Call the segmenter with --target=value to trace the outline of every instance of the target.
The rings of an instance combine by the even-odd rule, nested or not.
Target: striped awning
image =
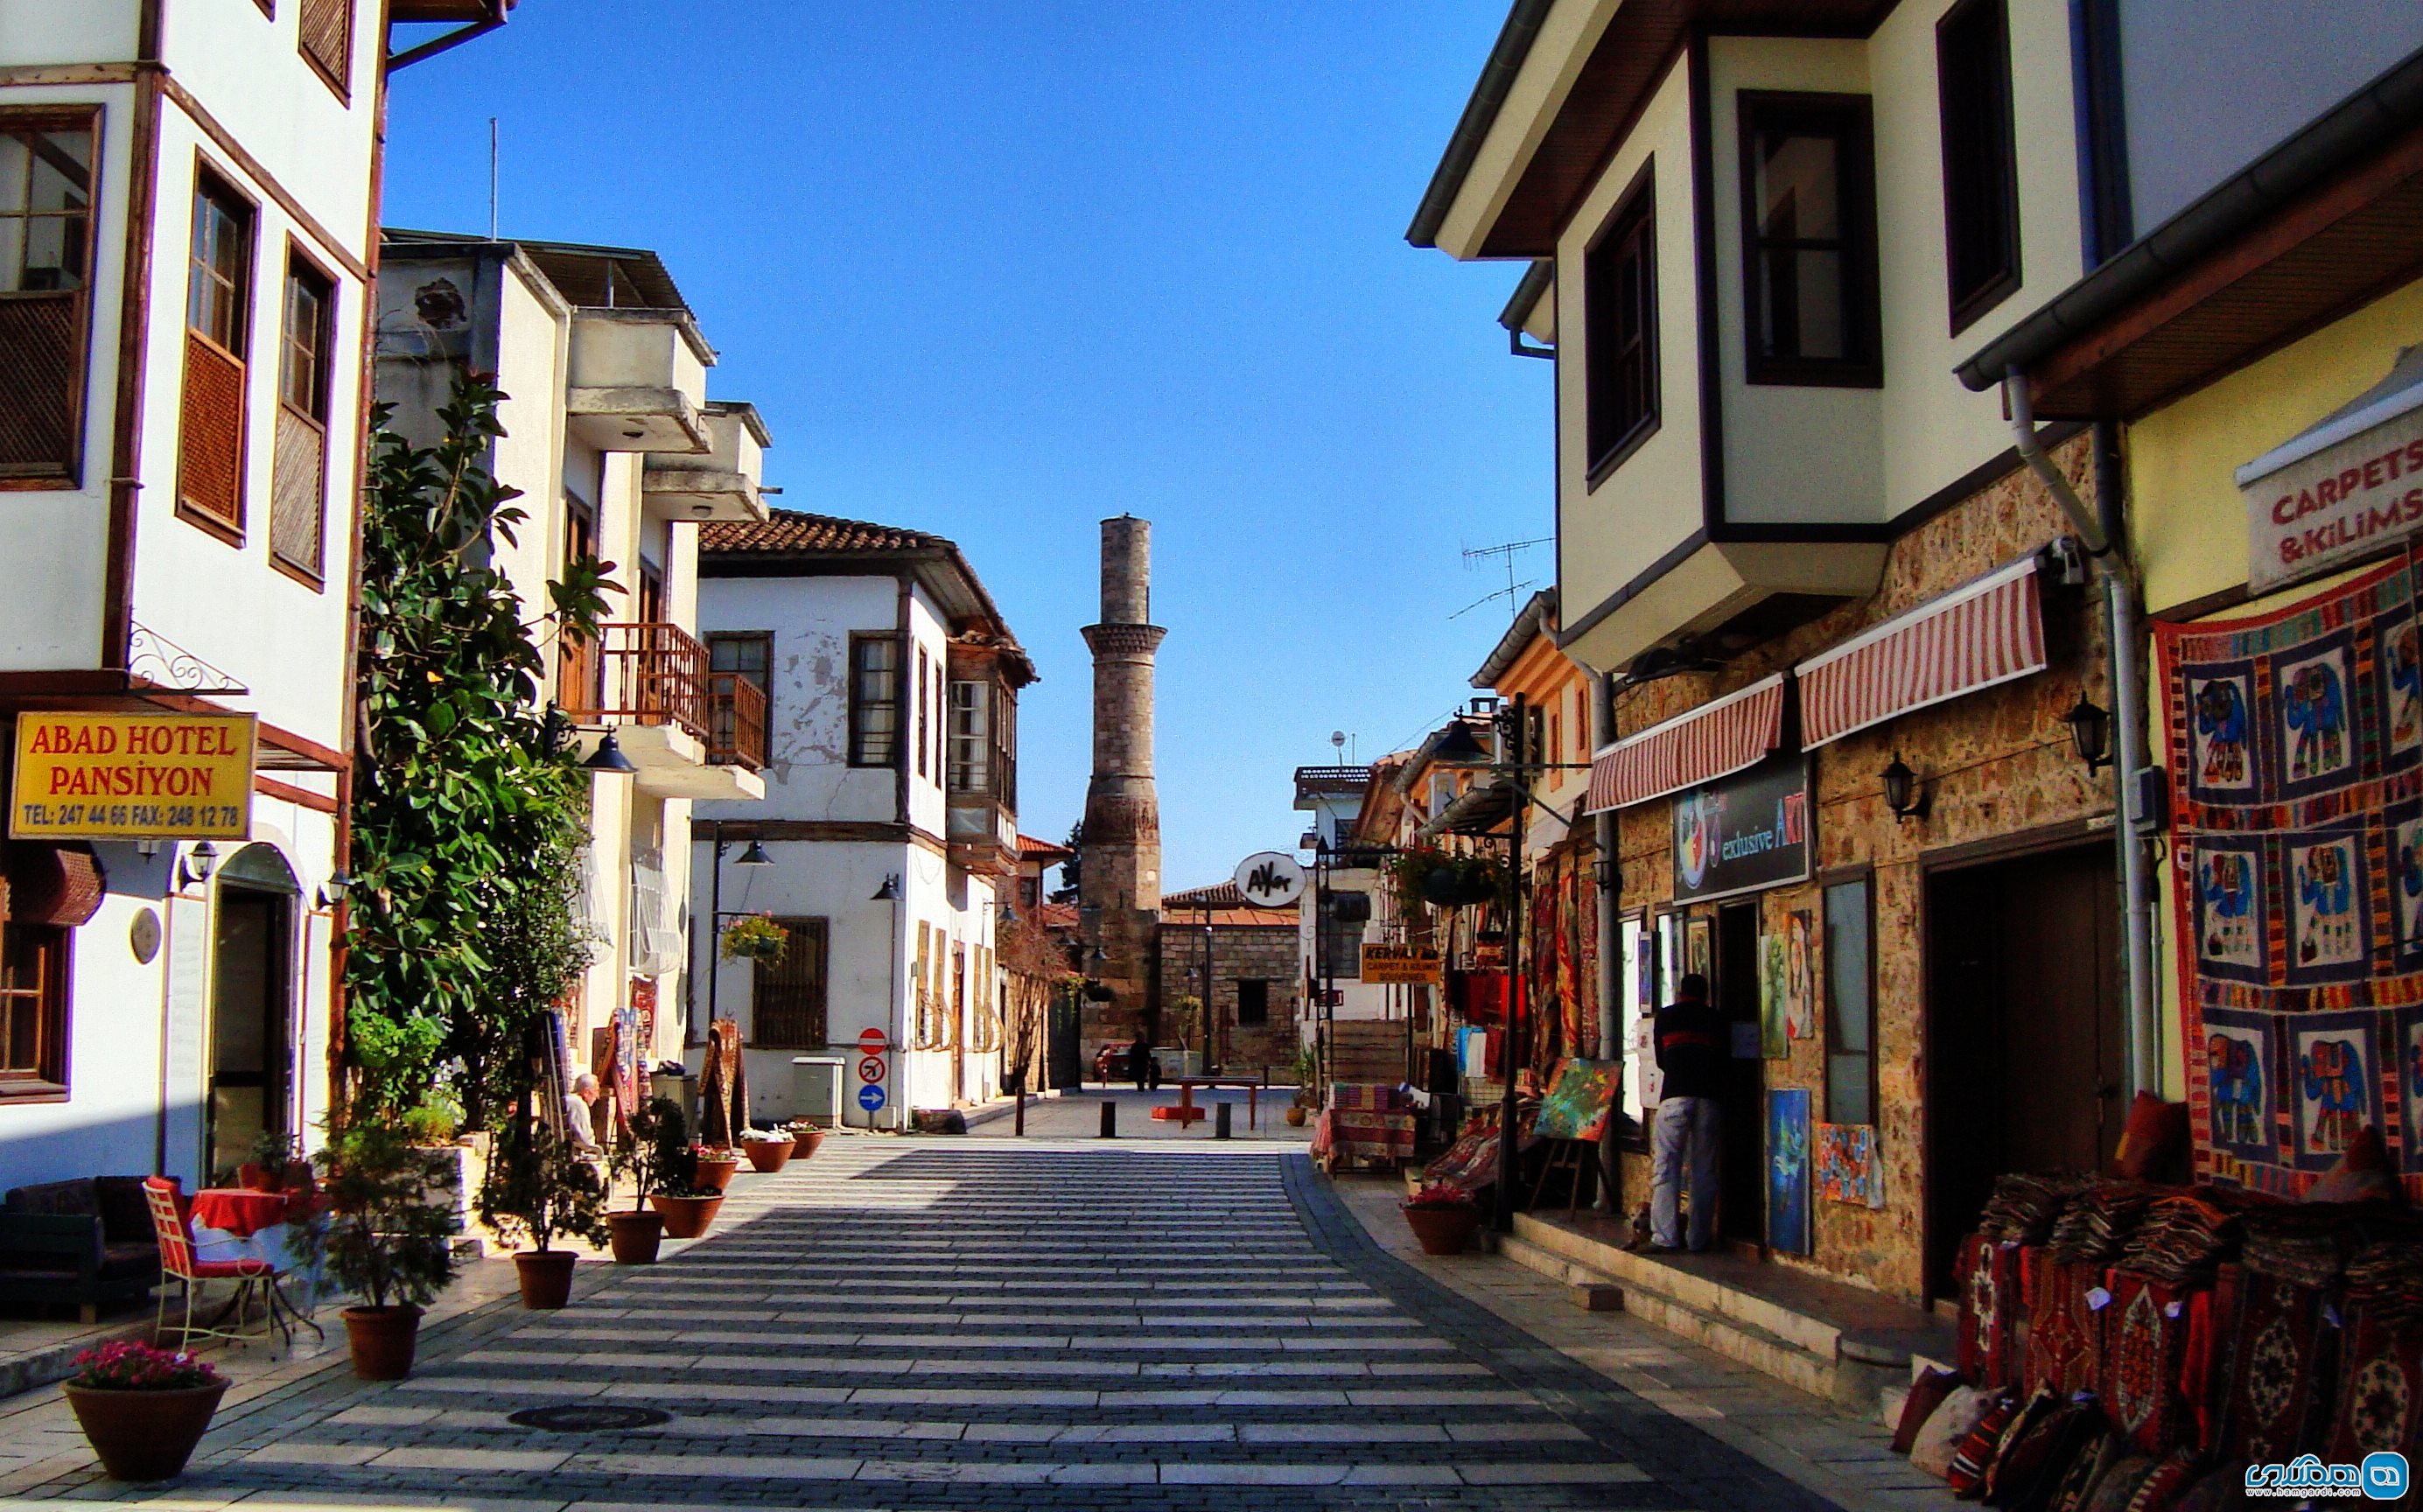
[[[1645,802],[1683,789],[1709,782],[1757,764],[1780,745],[1784,680],[1781,672],[1601,749],[1593,758],[1587,812],[1598,812]]]
[[[1906,612],[1797,667],[1803,750],[1812,749],[1890,718],[2039,670],[2047,664],[2037,581],[2038,557],[2033,554]]]

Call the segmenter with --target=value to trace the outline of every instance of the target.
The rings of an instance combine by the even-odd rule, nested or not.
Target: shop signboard
[[[1361,948],[1361,982],[1387,985],[1435,985],[1443,983],[1443,955],[1437,948],[1426,945],[1365,943]]]
[[[1718,781],[1684,793],[1673,801],[1673,890],[1676,900],[1707,900],[1798,882],[1812,874],[1813,844],[1808,761],[1803,755],[1789,753],[1776,756]]]
[[[2402,360],[2383,383],[2296,437],[2238,468],[2235,475],[2246,505],[2250,531],[2249,591],[2257,593],[2353,563],[2410,536],[2423,520],[2423,361]]]
[[[8,830],[11,839],[245,839],[249,834],[257,722],[253,715],[26,712],[17,717]]]

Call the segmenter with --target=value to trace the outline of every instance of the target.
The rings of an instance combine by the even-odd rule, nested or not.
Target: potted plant
[[[740,1150],[757,1173],[771,1173],[781,1171],[796,1149],[797,1142],[786,1128],[768,1129],[751,1127],[743,1130],[740,1139]]]
[[[614,1262],[626,1265],[654,1264],[657,1259],[665,1224],[664,1215],[647,1205],[661,1181],[664,1151],[657,1137],[664,1111],[678,1119],[680,1107],[671,1098],[656,1097],[635,1109],[628,1122],[628,1133],[615,1145],[610,1156],[610,1175],[615,1179],[628,1178],[633,1186],[634,1207],[627,1211],[610,1211],[605,1218]]]
[[[1425,1253],[1436,1255],[1457,1254],[1467,1247],[1480,1222],[1479,1207],[1472,1193],[1449,1182],[1424,1185],[1402,1205],[1405,1219]]]
[[[1292,1100],[1284,1116],[1289,1126],[1304,1126],[1319,1095],[1320,1064],[1317,1050],[1310,1045],[1300,1045],[1292,1068],[1295,1089]]]
[[[764,914],[750,914],[735,919],[722,931],[721,951],[725,959],[773,962],[781,957],[787,946],[789,932]]]
[[[662,1218],[664,1236],[687,1239],[704,1236],[724,1198],[721,1188],[702,1186],[698,1180],[698,1156],[689,1142],[687,1120],[678,1105],[667,1098],[656,1098],[650,1105],[654,1128],[655,1160],[653,1183],[645,1200]]]
[[[318,1161],[327,1172],[320,1208],[306,1221],[293,1224],[289,1248],[307,1269],[324,1268],[341,1288],[362,1299],[342,1311],[356,1376],[373,1380],[402,1379],[411,1369],[422,1310],[452,1281],[455,1263],[451,1246],[454,1214],[428,1200],[433,1189],[449,1172],[430,1152],[414,1147],[401,1129],[365,1122],[348,1127],[335,1137]]]
[[[214,1368],[185,1352],[164,1350],[130,1341],[119,1341],[79,1353],[72,1361],[81,1371],[63,1385],[64,1394],[105,1473],[112,1479],[134,1482],[166,1481],[181,1473],[207,1427],[229,1384]]]
[[[610,1233],[604,1221],[605,1187],[594,1168],[544,1122],[530,1128],[525,1138],[508,1143],[492,1162],[481,1197],[481,1217],[509,1243],[518,1246],[527,1239],[535,1249],[514,1254],[524,1307],[532,1310],[555,1310],[567,1306],[578,1254],[555,1248],[556,1239],[579,1236],[593,1244],[606,1243]]]
[[[741,1156],[730,1146],[715,1146],[698,1145],[694,1151],[695,1159],[693,1184],[719,1193],[725,1191],[741,1162]]]
[[[237,1173],[238,1184],[250,1190],[276,1193],[287,1186],[290,1166],[301,1163],[298,1142],[292,1136],[265,1130],[253,1143],[247,1159],[240,1163]]]
[[[805,1160],[816,1155],[827,1138],[827,1130],[804,1118],[793,1120],[787,1126],[789,1136],[796,1142],[792,1158]]]

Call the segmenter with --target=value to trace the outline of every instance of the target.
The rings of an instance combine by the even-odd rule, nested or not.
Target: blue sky
[[[766,469],[784,506],[936,530],[962,544],[1044,675],[1021,704],[1021,827],[1056,840],[1081,812],[1089,757],[1090,672],[1078,628],[1097,618],[1097,521],[1126,511],[1155,522],[1155,619],[1170,629],[1160,658],[1159,763],[1168,886],[1222,879],[1250,851],[1291,848],[1306,818],[1291,811],[1292,767],[1332,759],[1330,731],[1353,732],[1362,759],[1412,741],[1452,706],[1510,617],[1504,600],[1449,618],[1506,580],[1463,561],[1460,549],[1547,535],[1551,527],[1550,364],[1511,358],[1495,319],[1520,268],[1458,265],[1402,235],[1505,13],[1501,0],[1322,0],[1318,4],[854,6],[786,0],[678,7],[657,0],[523,0],[504,30],[396,76],[389,112],[388,223],[476,232],[486,228],[488,117],[500,119],[502,233],[657,248],[721,354],[710,394],[756,402],[776,436]],[[1550,577],[1544,546],[1522,555],[1522,578]]]

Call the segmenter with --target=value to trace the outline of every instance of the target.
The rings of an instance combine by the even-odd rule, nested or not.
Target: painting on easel
[[[1614,1061],[1594,1061],[1574,1056],[1560,1063],[1549,1092],[1541,1105],[1536,1128],[1540,1138],[1595,1142],[1604,1135],[1619,1082],[1621,1063]]]

